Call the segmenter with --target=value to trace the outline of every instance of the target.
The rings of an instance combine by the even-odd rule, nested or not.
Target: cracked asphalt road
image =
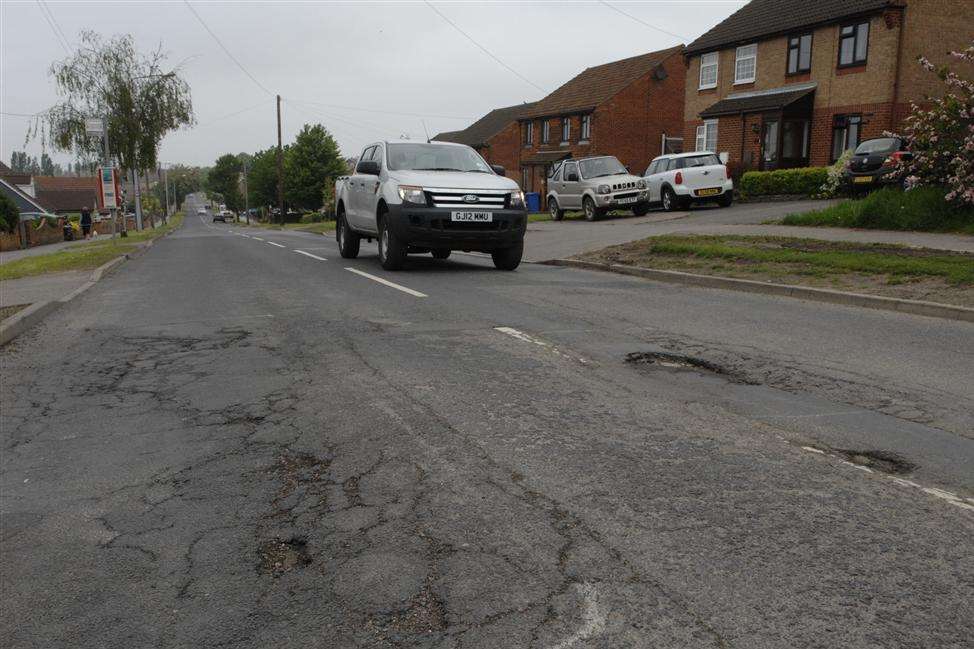
[[[3,350],[0,646],[9,647],[519,647],[543,649],[642,647],[970,647],[974,632],[974,330],[969,324],[655,283],[609,275],[531,265],[503,274],[476,256],[455,255],[448,263],[418,258],[407,273],[382,273],[368,244],[359,260],[341,260],[330,238],[211,225],[190,216],[183,228]],[[906,476],[862,471],[828,449],[881,450],[916,465]],[[653,351],[697,357],[729,372],[629,363],[627,354]],[[422,299],[344,270],[349,266],[428,294]],[[283,249],[233,232],[260,236]]]

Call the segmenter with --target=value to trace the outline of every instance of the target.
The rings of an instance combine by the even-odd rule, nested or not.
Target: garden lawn
[[[610,247],[578,256],[583,260],[789,284],[811,286],[909,299],[925,300],[974,307],[974,255],[879,244],[862,244],[782,237],[736,236],[689,236],[667,235]]]
[[[115,239],[105,238],[85,244],[81,244],[53,253],[26,257],[0,265],[0,280],[9,280],[49,273],[82,270],[92,270],[120,255],[134,251],[140,243],[156,238],[178,227],[182,224],[183,213],[177,213],[166,226],[140,232],[130,232],[126,238],[119,237]]]

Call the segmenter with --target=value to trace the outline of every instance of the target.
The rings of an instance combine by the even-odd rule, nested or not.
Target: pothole
[[[423,635],[443,631],[447,627],[445,609],[443,603],[435,593],[432,588],[429,578],[423,589],[412,599],[407,607],[401,610],[386,614],[379,614],[371,616],[365,625],[372,633],[386,641],[400,641],[405,636]]]
[[[634,352],[626,355],[626,363],[652,365],[660,367],[675,369],[685,369],[704,370],[712,373],[739,380],[741,379],[736,373],[718,364],[699,358],[686,355],[667,352]]]
[[[276,539],[261,545],[259,573],[266,574],[280,575],[297,568],[303,568],[311,563],[311,558],[307,551],[307,543],[303,538],[296,537],[286,540]]]
[[[889,451],[877,450],[855,450],[831,448],[829,451],[854,464],[892,475],[902,475],[911,473],[917,468],[916,464],[909,461],[897,454]]]

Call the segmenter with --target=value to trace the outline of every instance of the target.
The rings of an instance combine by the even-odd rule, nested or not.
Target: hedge
[[[741,178],[740,187],[741,194],[746,197],[774,195],[796,195],[813,196],[819,194],[823,185],[827,179],[828,167],[804,167],[763,172],[759,171],[753,171],[745,172]]]

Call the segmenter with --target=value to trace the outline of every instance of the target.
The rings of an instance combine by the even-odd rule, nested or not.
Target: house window
[[[546,118],[542,123],[542,131],[541,140],[542,144],[547,144],[550,139],[550,123]]]
[[[532,175],[532,171],[531,167],[522,167],[522,179],[521,188],[523,192],[528,192],[532,191],[531,186]]]
[[[847,150],[856,148],[860,142],[862,119],[861,115],[838,115],[834,117],[832,148],[832,154],[831,158],[833,162],[835,161]]]
[[[803,35],[789,36],[788,41],[787,75],[809,72],[811,68],[811,58],[812,34],[801,34]]]
[[[533,122],[526,122],[524,128],[524,146],[530,146],[533,142]]]
[[[865,64],[867,59],[869,28],[869,22],[850,25],[845,25],[840,28],[839,67]]]
[[[712,52],[707,54],[702,55],[700,59],[700,70],[699,89],[716,88],[718,79],[718,52]]]
[[[561,143],[568,143],[570,139],[571,131],[571,118],[567,117],[563,117],[561,123]]]
[[[587,141],[590,139],[591,131],[591,115],[584,115],[581,119],[581,132],[580,139],[583,141]]]
[[[735,84],[755,82],[756,66],[757,44],[749,45],[738,47],[736,51],[735,74]]]
[[[703,125],[696,126],[696,134],[695,151],[706,151],[715,152],[717,145],[717,137],[718,129],[717,120],[706,120]]]

